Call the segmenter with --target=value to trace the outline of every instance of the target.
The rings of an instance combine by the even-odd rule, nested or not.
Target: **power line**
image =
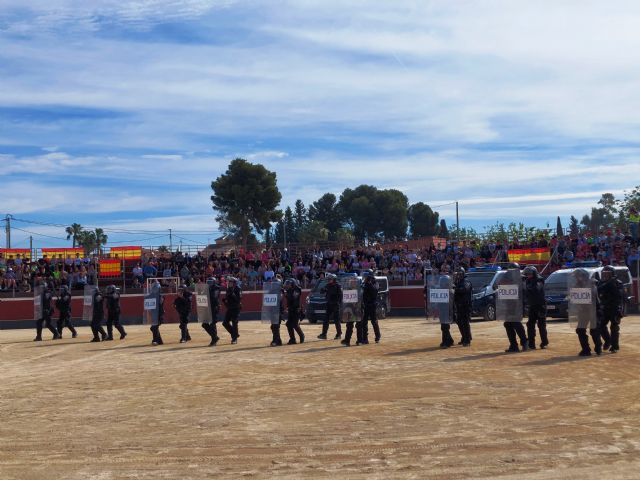
[[[53,239],[58,240],[62,240],[66,241],[67,239],[63,237],[56,237],[49,235],[33,232],[19,228],[14,226],[12,229],[21,231],[27,233],[31,235],[35,235],[39,236]]]

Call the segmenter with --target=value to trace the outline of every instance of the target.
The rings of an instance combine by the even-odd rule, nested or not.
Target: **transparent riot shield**
[[[431,323],[436,323],[449,324],[453,323],[453,308],[452,279],[449,275],[439,274],[431,274],[426,278],[428,299],[427,320]]]
[[[42,319],[44,314],[43,309],[43,305],[44,287],[40,285],[35,287],[33,291],[34,295],[34,320]]]
[[[568,318],[569,324],[573,329],[578,328],[595,329],[597,325],[597,310],[596,305],[597,287],[587,271],[582,269],[575,269],[569,273],[567,278],[568,304]]]
[[[91,322],[93,318],[93,307],[94,293],[97,287],[92,285],[85,285],[84,289],[83,298],[83,316],[82,314],[83,321]]]
[[[158,283],[154,283],[145,293],[144,297],[143,314],[143,323],[148,325],[157,326],[159,323],[159,317],[161,289],[160,285]]]
[[[195,287],[196,307],[197,319],[199,323],[211,324],[213,320],[211,312],[211,301],[209,293],[209,285],[205,283],[197,283]]]
[[[362,319],[362,283],[361,279],[355,276],[348,276],[339,279],[343,292],[343,299],[341,305],[340,317],[342,323],[357,322]]]
[[[278,325],[280,322],[280,313],[281,301],[282,283],[279,281],[272,281],[270,282],[265,282],[263,288],[263,300],[261,314],[261,321],[264,323],[268,323],[274,325]]]
[[[496,320],[504,322],[522,322],[523,318],[523,289],[521,273],[519,269],[512,269],[500,272],[496,281],[495,290],[496,314]]]

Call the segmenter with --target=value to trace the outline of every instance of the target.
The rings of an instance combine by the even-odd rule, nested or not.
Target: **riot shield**
[[[449,324],[453,323],[453,308],[452,279],[449,275],[439,274],[431,274],[426,278],[428,295],[427,321],[434,323]]]
[[[495,290],[496,314],[496,320],[504,322],[522,322],[523,318],[523,289],[521,273],[519,269],[511,269],[499,273],[499,277],[496,281]]]
[[[34,295],[34,320],[38,320],[43,318],[43,305],[44,287],[40,285],[35,287],[34,287],[33,291]]]
[[[195,285],[196,308],[197,316],[198,323],[212,324],[211,301],[209,293],[209,285],[205,283],[199,283]]]
[[[161,293],[159,284],[155,283],[145,292],[144,298],[143,315],[143,323],[148,325],[157,326],[159,323],[160,297]]]
[[[580,269],[575,269],[569,273],[567,280],[568,294],[568,317],[569,325],[573,328],[595,329],[597,325],[597,311],[596,304],[597,288],[586,270]]]
[[[83,298],[83,313],[82,317],[83,321],[91,322],[93,318],[93,307],[94,293],[97,287],[92,285],[85,285],[84,289]]]
[[[263,300],[261,314],[261,321],[264,323],[268,323],[274,325],[278,325],[280,322],[280,313],[281,301],[282,283],[279,281],[271,281],[269,282],[265,282],[263,288]]]
[[[343,299],[341,305],[340,317],[342,323],[357,322],[362,319],[362,283],[361,279],[355,276],[348,276],[339,279],[343,292]]]

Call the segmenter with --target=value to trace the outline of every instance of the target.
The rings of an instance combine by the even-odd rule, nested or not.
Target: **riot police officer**
[[[290,278],[284,283],[285,291],[285,295],[287,306],[287,320],[286,325],[289,337],[288,345],[297,344],[295,334],[297,333],[300,339],[300,343],[304,343],[305,336],[300,326],[300,303],[302,291],[296,279]]]
[[[600,332],[604,342],[603,349],[609,349],[610,353],[615,353],[619,351],[619,334],[623,303],[623,287],[621,282],[616,278],[615,271],[612,266],[605,266],[602,271],[602,279],[597,288],[599,298],[601,305],[601,317]],[[610,331],[608,325],[611,324]]]
[[[42,331],[44,325],[53,335],[53,340],[61,338],[59,332],[53,327],[52,320],[52,316],[53,310],[51,302],[52,302],[51,284],[45,281],[42,284],[43,290],[41,296],[42,311],[41,318],[37,319],[36,324],[36,328],[37,332],[34,341],[42,341]]]
[[[207,279],[207,283],[209,290],[209,296],[211,315],[211,323],[202,323],[202,328],[208,333],[211,338],[210,346],[215,346],[219,340],[217,333],[217,317],[219,310],[219,305],[220,289],[216,277],[211,277]]]
[[[379,343],[381,338],[381,334],[377,318],[378,285],[375,279],[373,271],[368,270],[362,273],[363,279],[363,295],[362,299],[363,303],[363,316],[359,325],[361,330],[360,335],[360,341],[364,344],[368,344],[368,322],[371,322],[375,337],[375,343]]]
[[[278,297],[278,303],[277,322],[272,317],[270,327],[272,334],[272,340],[270,344],[271,347],[282,346],[282,341],[280,331],[281,324],[285,317],[284,304],[284,299],[286,295],[285,287],[282,283],[282,277],[279,273],[274,277],[280,287],[277,293]],[[272,293],[274,288],[272,287]]]
[[[591,350],[589,342],[589,338],[586,332],[587,327],[589,327],[589,333],[594,344],[594,350],[597,355],[601,355],[602,351],[602,343],[600,333],[598,327],[597,322],[591,322],[591,316],[594,315],[593,309],[597,308],[598,300],[595,294],[596,300],[595,305],[591,304],[584,304],[576,305],[572,308],[578,309],[577,316],[577,320],[576,333],[578,337],[581,348],[578,356],[591,356]],[[594,284],[586,270],[582,269],[577,269],[573,272],[575,276],[575,288],[588,288],[595,291]]]
[[[115,285],[109,285],[106,289],[105,294],[107,309],[107,336],[106,340],[110,341],[113,340],[113,326],[117,329],[120,334],[120,340],[124,339],[127,334],[126,332],[120,323],[120,294]]]
[[[231,344],[237,344],[237,340],[239,336],[238,323],[238,319],[241,309],[241,303],[242,293],[239,285],[239,281],[234,277],[227,277],[227,287],[225,296],[222,302],[225,304],[226,308],[225,318],[223,322],[223,326],[231,336]]]
[[[179,316],[179,327],[181,331],[181,336],[180,343],[184,343],[190,341],[191,339],[188,329],[189,316],[191,311],[191,294],[186,285],[182,284],[179,288],[179,293],[175,300],[173,305]]]
[[[158,310],[158,318],[157,325],[151,325],[150,330],[153,336],[152,341],[152,345],[156,346],[159,345],[163,345],[163,340],[160,333],[160,326],[162,325],[164,317],[164,298],[161,291],[161,287],[159,281],[155,280],[152,288],[157,290],[158,294],[157,300],[158,302],[157,308]]]
[[[106,340],[107,334],[102,326],[102,322],[104,319],[104,297],[99,288],[96,288],[93,294],[93,309],[92,314],[91,329],[93,333],[93,338],[90,342],[98,342]]]
[[[470,321],[472,308],[473,292],[472,284],[466,277],[466,270],[462,267],[458,267],[455,272],[453,289],[456,320],[462,337],[461,344],[466,347],[470,346],[472,339]]]
[[[546,323],[546,304],[544,292],[544,280],[539,274],[535,266],[527,266],[523,272],[525,277],[524,290],[525,299],[527,304],[528,312],[527,330],[528,344],[529,349],[536,349],[536,324],[540,334],[540,348],[545,349],[549,343],[548,339]]]
[[[66,327],[72,332],[72,338],[77,338],[77,332],[71,322],[71,294],[67,285],[62,285],[60,289],[60,293],[55,302],[56,307],[59,313],[59,317],[57,325],[58,333],[61,338],[64,327]]]
[[[337,281],[337,277],[335,274],[327,273],[325,278],[327,279],[327,284],[323,290],[324,290],[326,302],[326,317],[323,323],[322,333],[317,337],[320,339],[327,339],[327,335],[329,327],[329,322],[333,320],[336,330],[336,334],[334,339],[340,339],[342,336],[340,313],[340,308],[342,301],[343,293],[342,288]]]

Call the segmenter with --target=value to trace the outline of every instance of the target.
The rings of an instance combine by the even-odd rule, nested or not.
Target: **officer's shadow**
[[[537,360],[526,363],[525,365],[536,366],[545,366],[571,362],[587,360],[594,357],[598,356],[592,353],[592,356],[582,357],[577,355],[561,356]]]
[[[442,361],[445,362],[455,363],[460,362],[470,361],[487,359],[499,357],[511,355],[518,355],[513,353],[503,352],[487,352],[489,353],[484,353],[466,356],[460,357],[452,357],[443,359]]]
[[[411,349],[394,352],[387,353],[384,355],[391,356],[406,356],[414,354],[425,353],[443,350],[445,350],[438,346],[431,346],[433,347],[428,347]]]

